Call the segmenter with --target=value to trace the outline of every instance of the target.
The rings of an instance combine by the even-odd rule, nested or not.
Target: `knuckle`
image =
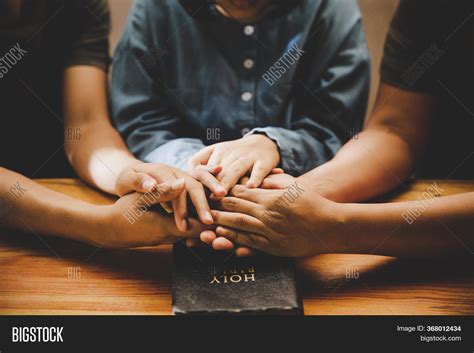
[[[189,184],[189,190],[192,191],[201,192],[199,191],[204,191],[204,188],[202,184],[196,180],[191,180]]]
[[[263,241],[261,236],[253,235],[252,236],[254,243],[255,246],[261,248],[263,245]]]
[[[243,215],[240,215],[236,216],[235,220],[237,227],[241,227],[245,222],[244,216]]]
[[[236,196],[236,197],[240,198],[244,196],[244,188],[242,186],[238,185],[232,189],[232,195]]]
[[[150,193],[148,194],[150,194],[157,199],[159,199],[164,196],[170,193],[171,191],[171,189],[169,185],[164,184],[160,184],[156,189],[156,190]]]
[[[239,233],[233,230],[229,229],[227,229],[226,232],[226,237],[231,240],[233,241],[237,241],[238,238],[239,240]]]
[[[239,173],[241,169],[241,166],[237,164],[235,164],[232,168],[232,172],[235,173]]]
[[[197,180],[199,180],[203,177],[202,170],[199,169],[199,168],[195,168],[189,171],[189,175],[193,178]]]
[[[142,178],[141,175],[138,174],[134,174],[132,178],[132,185],[135,187],[140,187],[141,185]]]
[[[201,165],[196,166],[196,168],[194,169],[196,169],[203,172],[207,172],[210,167],[207,165],[199,164]]]
[[[288,238],[284,237],[283,237],[278,240],[278,244],[277,244],[280,249],[289,249],[291,248],[293,244],[290,242]]]
[[[257,236],[254,234],[249,234],[248,239],[248,240],[252,247],[259,247],[260,243],[259,236]]]
[[[285,220],[281,213],[273,209],[269,209],[264,212],[262,217],[262,221],[267,225],[278,224],[282,223]]]
[[[237,205],[236,201],[232,199],[228,198],[223,200],[223,207],[228,210],[232,211],[236,209]]]

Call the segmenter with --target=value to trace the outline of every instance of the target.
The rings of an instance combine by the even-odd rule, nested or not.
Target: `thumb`
[[[270,174],[283,174],[286,172],[281,168],[273,168]]]
[[[208,162],[215,148],[215,144],[210,146],[206,147],[201,150],[193,155],[189,160],[188,163],[188,168],[191,170],[201,165],[207,165]]]
[[[144,193],[139,193],[137,192],[129,195],[131,198],[130,202],[134,203],[138,207],[148,208],[151,206],[167,202],[172,200],[176,198],[181,194],[185,187],[185,183],[184,179],[176,179],[178,180],[171,181],[164,183],[158,185],[152,192]]]
[[[118,195],[122,196],[131,192],[148,193],[154,191],[158,184],[154,178],[149,175],[145,173],[137,172],[131,170],[124,174],[120,175],[116,182],[115,189]]]
[[[156,189],[151,193],[156,196],[156,203],[163,203],[171,201],[175,199],[182,193],[186,186],[185,179],[181,178],[181,179],[172,180],[165,183],[159,184]]]

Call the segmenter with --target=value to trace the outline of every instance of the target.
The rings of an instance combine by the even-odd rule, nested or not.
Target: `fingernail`
[[[141,186],[144,190],[151,191],[156,185],[156,181],[152,179],[147,179],[143,181]]]
[[[205,219],[210,222],[213,222],[213,218],[210,212],[206,211],[205,214]]]
[[[220,172],[221,172],[223,168],[222,167],[221,165],[216,165],[216,167],[215,165],[212,173],[216,175]]]
[[[182,220],[181,222],[181,226],[182,230],[181,228],[182,231],[186,231],[187,227],[187,222],[186,220]]]
[[[180,179],[178,179],[173,182],[171,186],[172,190],[178,190],[182,188],[185,182],[186,181],[182,178]]]

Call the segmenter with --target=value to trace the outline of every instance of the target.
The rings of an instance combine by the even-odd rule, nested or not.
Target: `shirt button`
[[[253,98],[253,94],[250,92],[244,92],[241,97],[241,98],[244,102],[248,102]]]
[[[244,136],[250,132],[250,129],[248,128],[243,128],[241,131],[241,135]]]
[[[243,66],[247,69],[252,69],[254,66],[255,62],[251,59],[246,59],[245,61],[244,59]]]
[[[254,34],[255,30],[254,26],[248,25],[244,27],[244,31],[245,35],[250,36]]]

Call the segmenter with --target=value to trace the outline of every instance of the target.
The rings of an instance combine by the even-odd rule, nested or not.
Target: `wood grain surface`
[[[109,250],[37,234],[25,234],[2,230],[0,236],[0,314],[32,314],[37,315],[60,314],[171,314],[171,272],[172,258],[169,246],[128,250]],[[354,314],[417,315],[441,315],[474,314],[474,276],[472,256],[450,260],[402,260],[394,258],[365,255],[323,255],[296,261],[306,315]],[[101,204],[111,203],[114,199],[91,189],[77,180],[39,180],[43,186],[92,203]],[[389,195],[388,199],[395,201],[414,200],[427,189],[432,181],[417,181],[406,186],[405,190]],[[474,191],[474,182],[436,181],[446,195]]]

